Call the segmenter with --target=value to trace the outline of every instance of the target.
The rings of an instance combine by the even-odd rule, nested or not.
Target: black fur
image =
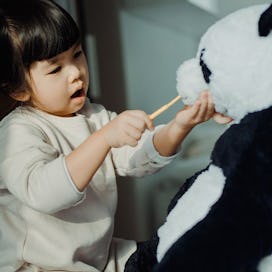
[[[204,56],[205,49],[203,49],[201,50],[200,59],[200,65],[202,70],[203,76],[207,84],[211,83],[210,82],[210,77],[212,73],[211,71],[206,64],[203,59],[203,54]]]
[[[221,168],[226,177],[226,181],[222,196],[212,207],[207,216],[175,242],[159,264],[156,260],[156,249],[159,237],[155,236],[151,240],[139,245],[138,249],[127,264],[125,272],[200,272],[256,272],[259,261],[264,257],[272,253],[272,176],[271,172],[272,164],[272,106],[271,108],[262,111],[248,114],[239,124],[232,125],[217,141],[211,156],[212,164]],[[186,181],[169,205],[168,213],[174,208],[177,202],[193,183],[198,175],[207,169],[206,167]]]
[[[272,3],[269,8],[263,12],[263,13],[260,17],[258,24],[259,36],[264,37],[268,36],[270,32],[272,29]]]
[[[219,200],[215,203],[206,217],[186,233],[171,247],[162,260],[155,268],[154,272],[194,272],[198,271],[207,272],[248,272],[257,271],[257,265],[262,258],[272,253],[272,177],[271,173],[272,161],[272,145],[271,141],[272,125],[272,107],[266,110],[249,114],[239,124],[231,126],[220,138],[216,144],[212,156],[213,163],[221,167],[227,178],[223,193]]]
[[[158,238],[157,234],[155,234],[150,240],[143,242],[141,242],[137,243],[137,249],[131,256],[127,262],[125,266],[125,272],[151,272],[153,268],[157,263],[156,255],[156,251],[158,244],[159,239]]]
[[[125,268],[125,272],[151,272],[157,263],[156,253],[159,240],[159,238],[156,233],[150,240],[142,242],[137,243],[137,249],[131,256],[127,262]],[[184,184],[173,198],[170,203],[168,207],[167,214],[173,209],[176,204],[178,200],[191,186],[194,182],[198,175],[207,169],[205,169],[198,172],[190,178],[186,180]]]

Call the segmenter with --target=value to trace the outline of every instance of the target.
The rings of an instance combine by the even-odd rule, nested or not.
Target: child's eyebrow
[[[56,63],[56,61],[57,63],[59,59],[56,55],[56,57],[54,57],[50,59],[47,60],[48,64],[51,65]]]
[[[47,61],[49,64],[50,65],[54,64],[59,61],[59,57],[58,56],[54,56],[56,57],[53,57],[47,60]],[[71,47],[74,49],[75,49],[79,46],[82,44],[80,43],[82,42],[78,41]]]

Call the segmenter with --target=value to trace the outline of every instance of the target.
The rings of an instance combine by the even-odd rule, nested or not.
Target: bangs
[[[19,37],[20,43],[22,46],[22,59],[25,67],[29,67],[33,61],[39,61],[51,58],[67,50],[76,43],[80,41],[80,35],[78,27],[72,18],[64,9],[60,8],[60,11],[55,9],[54,4],[47,1],[43,3],[47,6],[45,10],[40,12],[36,10],[32,15],[31,18],[20,31]],[[48,5],[52,5],[52,9],[48,8]]]

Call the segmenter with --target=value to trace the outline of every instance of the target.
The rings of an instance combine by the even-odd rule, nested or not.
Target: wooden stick
[[[164,105],[157,110],[151,114],[149,116],[150,119],[153,120],[159,115],[165,111],[174,104],[180,99],[181,99],[181,96],[179,95],[177,96],[168,103]]]

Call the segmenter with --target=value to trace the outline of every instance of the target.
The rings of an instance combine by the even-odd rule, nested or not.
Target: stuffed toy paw
[[[232,123],[216,142],[211,155],[211,162],[207,167],[188,179],[170,203],[166,220],[150,240],[139,244],[137,250],[127,262],[126,271],[189,272],[272,272],[272,129],[272,5],[266,4],[253,6],[239,10],[218,21],[208,29],[201,39],[196,57],[181,64],[177,72],[177,88],[185,104],[193,104],[202,90],[207,89],[211,92],[217,112],[232,119]]]

